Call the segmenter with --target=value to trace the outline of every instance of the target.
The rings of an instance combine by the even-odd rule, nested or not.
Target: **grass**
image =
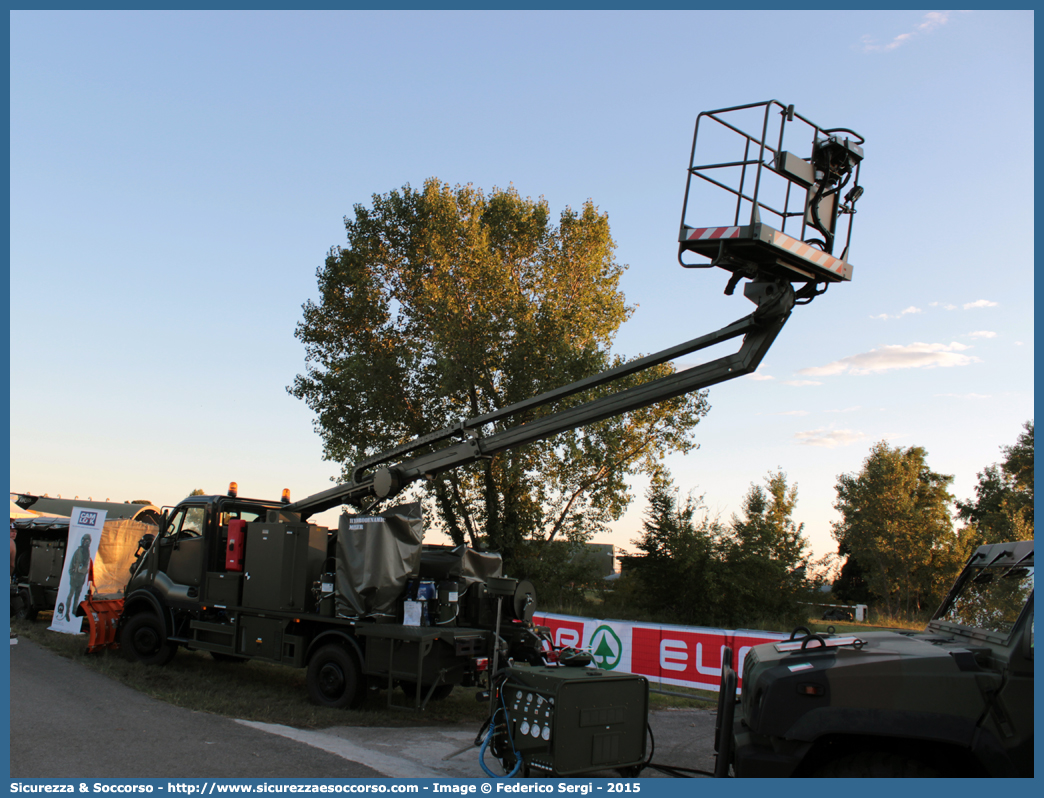
[[[161,669],[129,661],[119,651],[105,650],[91,654],[85,653],[86,635],[74,636],[47,631],[50,613],[42,613],[36,622],[11,620],[12,631],[64,657],[163,702],[189,709],[228,717],[308,729],[319,729],[334,726],[373,726],[388,727],[460,725],[477,729],[487,717],[488,705],[475,699],[476,689],[457,687],[447,699],[430,702],[423,712],[388,708],[386,691],[372,691],[359,710],[337,710],[313,705],[307,697],[305,670],[256,661],[240,663],[220,663],[204,652],[180,650],[171,663]],[[875,616],[871,622],[831,622],[809,619],[805,625],[813,632],[826,632],[831,625],[838,634],[887,629],[922,630],[927,622]],[[650,709],[711,708],[717,706],[715,693],[674,686],[663,687],[675,695],[650,694]],[[790,631],[770,622],[759,626],[756,620],[747,627],[771,631]],[[396,691],[392,701],[403,706],[409,701],[401,691]],[[581,615],[580,608],[560,608],[553,612]]]
[[[180,649],[170,664],[163,667],[152,667],[129,661],[119,651],[104,650],[90,654],[85,653],[87,638],[48,631],[49,615],[42,614],[36,622],[11,621],[12,630],[25,639],[30,640],[62,656],[149,696],[179,707],[235,718],[290,726],[305,729],[317,729],[335,726],[400,726],[461,725],[478,729],[487,715],[487,704],[476,701],[474,689],[456,688],[446,700],[430,702],[423,713],[387,708],[387,691],[371,692],[360,710],[340,710],[316,706],[309,701],[305,684],[305,670],[256,661],[237,663],[218,663],[207,653]],[[409,701],[400,690],[392,696],[395,704],[405,704]]]

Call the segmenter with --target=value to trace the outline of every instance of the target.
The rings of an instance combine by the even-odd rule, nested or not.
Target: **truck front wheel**
[[[355,709],[360,706],[365,697],[359,666],[354,655],[339,644],[328,644],[319,649],[313,656],[309,664],[307,674],[307,685],[310,699],[320,706]]]
[[[176,653],[176,645],[167,640],[163,621],[150,612],[142,612],[130,617],[125,624],[121,636],[121,647],[131,659],[150,665],[166,665]]]

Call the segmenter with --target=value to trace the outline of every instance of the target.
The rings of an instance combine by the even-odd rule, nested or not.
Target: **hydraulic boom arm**
[[[748,282],[743,293],[759,306],[753,313],[711,333],[494,412],[461,421],[450,427],[422,437],[355,465],[352,482],[341,484],[286,506],[283,510],[298,513],[304,518],[346,503],[362,508],[370,501],[391,498],[417,479],[430,479],[443,472],[567,431],[668,400],[755,371],[790,315],[796,297],[793,288],[785,281]],[[527,411],[546,406],[583,391],[617,381],[660,364],[741,336],[743,340],[738,351],[697,366],[487,435],[481,434],[484,426]],[[458,441],[412,457],[407,456],[421,449],[454,440]]]

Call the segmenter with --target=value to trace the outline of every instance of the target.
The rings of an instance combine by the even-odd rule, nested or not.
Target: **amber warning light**
[[[237,483],[233,481],[229,483],[228,491],[227,495],[233,498],[237,497],[238,493],[238,487]]]
[[[286,488],[282,490],[281,500],[282,504],[290,504],[290,490]]]

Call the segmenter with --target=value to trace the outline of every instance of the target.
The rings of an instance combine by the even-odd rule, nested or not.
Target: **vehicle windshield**
[[[1033,566],[1006,566],[975,567],[965,578],[956,595],[936,616],[937,620],[1007,635],[1012,630],[1028,598],[1033,591]]]

